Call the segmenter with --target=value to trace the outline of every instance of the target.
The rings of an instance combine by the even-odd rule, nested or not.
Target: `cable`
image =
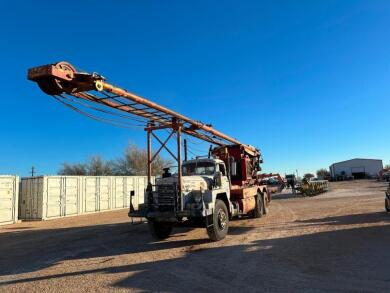
[[[125,128],[136,128],[141,127],[137,125],[133,125],[126,123],[127,124],[122,124],[120,123],[109,119],[103,118],[98,117],[84,111],[62,100],[57,96],[52,95],[54,96],[52,97],[67,107],[87,117],[95,120],[101,122],[107,123],[118,127]]]
[[[145,123],[141,125],[138,125],[136,126],[145,127],[147,123],[147,121],[135,118],[128,115],[120,114],[122,113],[117,113],[112,111],[106,110],[102,108],[95,107],[87,103],[81,102],[80,100],[72,98],[69,96],[59,95],[63,98],[79,104],[92,109],[98,111],[115,116],[124,118],[132,120],[141,123]]]

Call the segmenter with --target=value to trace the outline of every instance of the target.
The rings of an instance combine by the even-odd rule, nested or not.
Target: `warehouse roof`
[[[381,159],[375,159],[359,158],[353,158],[355,159],[351,159],[347,160],[334,163],[329,166],[333,166],[333,165],[342,163],[356,160],[360,160],[375,161],[379,161],[383,162],[382,161]]]

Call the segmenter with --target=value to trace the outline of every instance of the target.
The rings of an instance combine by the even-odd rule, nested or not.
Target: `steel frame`
[[[178,119],[173,119],[171,124],[169,125],[159,127],[149,123],[145,130],[147,133],[147,169],[148,191],[151,191],[152,185],[151,179],[152,173],[152,164],[155,159],[161,151],[164,148],[173,158],[177,163],[178,167],[178,182],[177,191],[180,193],[182,189],[182,172],[181,149],[181,145],[182,123],[177,120]],[[168,141],[170,140],[176,132],[176,139],[177,155],[174,154],[167,146]],[[154,132],[159,130],[171,128],[172,130],[163,142]],[[159,142],[160,146],[157,151],[153,155],[152,150],[152,137],[154,137],[158,143]]]
[[[239,141],[216,130],[211,126],[187,117],[126,90],[107,83],[103,77],[95,73],[91,74],[77,71],[74,66],[66,62],[59,62],[57,63],[31,68],[28,72],[28,79],[36,82],[45,93],[56,96],[70,95],[79,99],[82,99],[92,103],[96,103],[131,115],[142,117],[146,126],[148,162],[147,172],[148,178],[148,188],[151,188],[151,164],[163,148],[178,162],[179,193],[182,187],[181,138],[182,133],[186,134],[211,143],[218,146],[222,146],[230,144],[235,144],[242,145]],[[170,129],[172,130],[168,137],[165,141],[160,140],[153,132],[162,129]],[[167,143],[172,137],[176,132],[177,156],[167,147]],[[151,140],[153,136],[161,145],[157,151],[152,157],[152,149]],[[257,150],[250,146],[244,146],[255,151]]]

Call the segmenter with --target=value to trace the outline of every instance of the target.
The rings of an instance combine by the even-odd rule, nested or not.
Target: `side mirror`
[[[130,190],[130,195],[131,197],[135,196],[135,191],[133,189],[131,192]]]
[[[215,177],[214,175],[215,186],[220,187],[222,186],[222,172],[216,172]]]

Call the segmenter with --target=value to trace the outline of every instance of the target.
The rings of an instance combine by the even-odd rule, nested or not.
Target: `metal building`
[[[43,220],[76,215],[99,212],[130,207],[130,197],[136,210],[139,204],[144,202],[144,193],[147,186],[147,176],[41,176],[39,177],[27,177],[21,179],[20,204],[20,209],[19,218],[24,220],[33,219]]]
[[[16,223],[18,219],[18,200],[19,180],[19,176],[0,175],[0,225]]]
[[[376,159],[370,159],[357,158],[348,160],[332,164],[329,168],[332,179],[337,180],[342,180],[350,178],[356,179],[371,178],[375,178],[379,176],[379,172],[383,169],[383,164],[382,160]]]

